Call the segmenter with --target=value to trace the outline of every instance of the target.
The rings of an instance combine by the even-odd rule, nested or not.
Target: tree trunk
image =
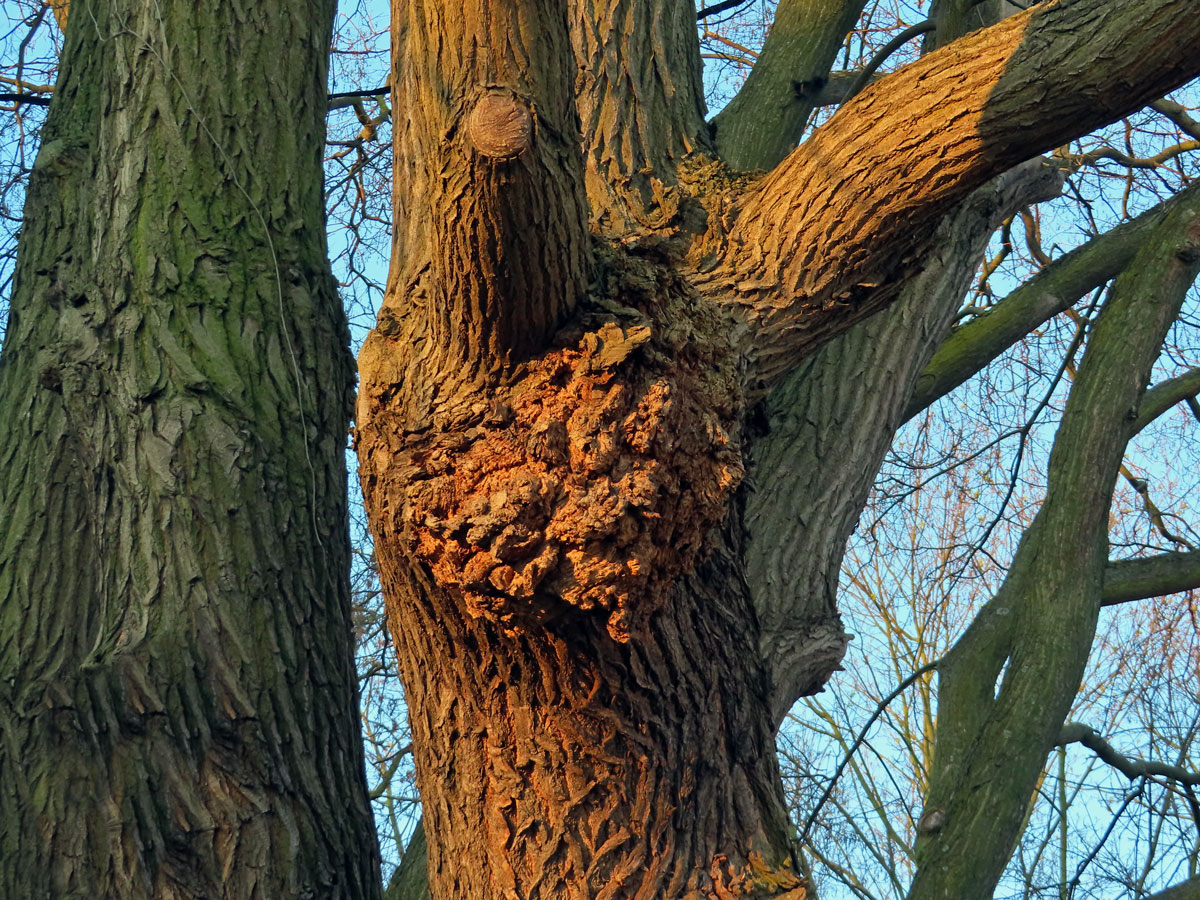
[[[679,157],[709,146],[698,126],[693,37],[679,32],[680,0],[634,4],[540,0],[469,0],[451,17],[426,0],[398,0],[393,7],[397,95],[395,259],[379,322],[361,352],[356,451],[411,716],[433,895],[438,900],[509,898],[705,898],[802,896],[806,886],[794,868],[773,746],[775,724],[795,695],[824,683],[845,645],[830,594],[842,543],[912,388],[946,328],[992,222],[1025,199],[1022,190],[970,192],[1040,151],[1126,112],[1200,68],[1196,24],[1181,25],[1181,0],[1122,2],[1119,22],[1083,0],[1047,4],[872,86],[764,179],[737,175],[709,156]],[[862,328],[803,370],[808,472],[786,486],[803,509],[781,508],[782,496],[755,496],[750,540],[763,540],[746,561],[744,464],[758,435],[745,406],[835,338],[909,289],[908,303],[889,321]],[[824,516],[812,529],[771,528],[782,516]],[[878,366],[858,384],[843,372],[852,357]],[[760,442],[759,471],[782,465],[769,438]],[[1079,72],[1085,53],[1108,53],[1109,69]],[[647,132],[650,112],[667,125],[663,134]],[[1179,53],[1146,53],[1167,40]]]
[[[215,4],[74,0],[59,81],[29,188],[9,326],[0,373],[0,644],[0,896],[15,898],[371,898],[379,895],[377,851],[365,793],[349,620],[347,519],[342,450],[352,384],[345,323],[325,256],[321,167],[325,74],[334,3]]]
[[[483,900],[494,897],[551,898],[776,896],[801,884],[789,864],[789,837],[767,708],[767,679],[757,659],[750,607],[733,547],[727,547],[692,577],[681,580],[669,603],[627,642],[613,640],[603,615],[562,615],[531,627],[464,613],[455,592],[440,588],[422,575],[420,564],[380,554],[385,590],[399,601],[389,605],[410,709],[429,847],[428,873],[433,896]]]

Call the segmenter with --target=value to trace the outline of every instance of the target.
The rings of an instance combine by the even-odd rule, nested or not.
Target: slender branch
[[[30,105],[44,106],[45,107],[50,105],[50,98],[20,93],[14,93],[0,92],[0,102],[7,102],[24,103]]]
[[[937,668],[942,660],[937,659],[917,669],[900,683],[897,687],[879,702],[859,732],[839,764],[821,796],[807,818],[797,838],[796,843],[802,845],[806,842],[808,836],[823,806],[827,802],[843,772],[865,740],[869,730],[883,713],[891,702],[923,676]]]
[[[355,105],[356,101],[366,98],[376,97],[385,98],[390,96],[390,87],[386,85],[368,90],[329,93],[328,98],[328,108],[331,110]]]
[[[1200,773],[1187,770],[1182,767],[1159,762],[1138,759],[1125,756],[1118,751],[1093,729],[1081,723],[1067,723],[1063,727],[1058,743],[1059,747],[1078,742],[1090,749],[1103,761],[1119,771],[1132,781],[1144,777],[1154,777],[1167,779],[1183,785],[1200,785]]]
[[[752,0],[723,0],[723,1],[701,9],[696,11],[696,18],[698,22],[710,17],[732,9],[747,5]]]
[[[845,99],[847,102],[860,92],[870,81],[873,75],[883,63],[903,45],[914,38],[935,30],[937,24],[930,20],[926,20],[915,25],[908,27],[896,35],[883,46],[859,73],[848,91]]]

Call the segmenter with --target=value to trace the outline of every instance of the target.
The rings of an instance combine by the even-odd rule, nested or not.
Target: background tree
[[[828,68],[862,6],[780,3],[776,22],[797,23],[798,39],[764,43],[754,72],[789,71],[800,43],[816,77],[749,80],[711,132],[703,122],[690,7],[578,5],[465,8],[460,21],[413,2],[394,5],[397,232],[387,298],[360,358],[358,453],[413,724],[435,896],[782,895],[799,888],[771,747],[774,730],[795,698],[822,686],[846,648],[834,597],[843,548],[896,427],[1078,296],[1060,296],[1000,327],[1012,308],[943,342],[994,226],[1061,186],[1052,167],[1020,163],[1149,103],[1196,73],[1199,48],[1179,3],[1046,3],[958,41],[976,9],[945,3],[932,9],[928,55],[862,91],[790,154],[808,115],[789,109],[832,84]],[[1196,272],[1194,190],[1163,211],[1101,282],[1124,270],[1078,343],[1085,347],[1049,463],[1047,492],[1001,585],[939,665],[938,725],[910,896],[990,896],[1023,826],[1027,807],[1083,675],[1105,586],[1154,569],[1153,593],[1194,584],[1190,560],[1172,555],[1134,568],[1108,562],[1108,504],[1153,362]],[[764,177],[740,176],[715,162],[714,150],[744,169],[774,169]],[[748,457],[759,491],[745,491],[741,460]],[[577,154],[571,101],[583,126]]]
[[[321,185],[326,63],[334,3],[215,4],[75,0],[40,149],[29,181],[0,375],[0,765],[0,895],[13,898],[374,897],[379,895],[378,858],[366,801],[351,652],[346,501],[342,448],[353,386],[345,322],[327,264]]]

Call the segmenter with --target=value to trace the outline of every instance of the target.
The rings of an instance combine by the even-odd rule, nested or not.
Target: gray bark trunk
[[[325,62],[334,4],[235,4],[74,0],[62,68],[28,193],[9,328],[0,369],[0,691],[0,896],[18,898],[378,897],[377,851],[365,793],[349,618],[347,517],[342,452],[352,381],[345,323],[325,258],[321,180]]]

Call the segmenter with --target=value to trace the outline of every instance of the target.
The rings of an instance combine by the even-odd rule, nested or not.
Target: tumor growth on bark
[[[956,41],[970,16],[944,14],[936,50],[862,92],[793,152],[777,147],[800,136],[739,129],[738,116],[770,116],[759,81],[709,129],[703,119],[691,4],[654,0],[630,8],[603,0],[470,2],[445,17],[420,0],[393,2],[393,92],[406,117],[395,126],[395,229],[391,275],[377,326],[362,348],[356,434],[360,473],[411,717],[433,897],[802,897],[808,889],[791,842],[772,739],[783,713],[799,695],[820,689],[846,648],[829,580],[892,433],[902,420],[922,369],[945,334],[992,228],[1022,206],[1053,194],[1061,184],[1043,164],[1017,165],[1155,99],[1200,71],[1200,32],[1180,2],[1135,0],[1102,7],[1076,0],[1047,3]],[[955,826],[926,837],[915,896],[990,896],[1086,653],[1099,583],[1082,581],[1055,615],[1077,639],[1070,655],[1048,647],[1008,676],[1022,711],[1000,702],[951,711],[934,793],[951,823],[980,814],[958,787],[983,762],[954,748],[1005,727],[1023,734],[1019,762],[990,791],[1005,808],[993,833]],[[828,446],[837,427],[856,437],[839,456],[809,456],[812,508],[829,511],[790,547],[804,589],[789,595],[770,571],[769,494],[750,490],[745,471],[771,460],[771,404],[812,402],[811,427]],[[827,66],[856,13],[851,2],[813,20],[806,65]],[[822,374],[825,359],[851,352],[881,360],[864,384],[845,391]],[[1089,551],[1066,565],[1103,567],[1103,504],[1070,524]],[[1169,310],[1148,329],[1124,390],[1139,392]],[[1116,465],[1109,456],[1086,483],[1103,497]],[[740,175],[719,159],[728,133],[739,165],[774,170]],[[1032,598],[1021,607],[1034,623],[1044,609]],[[864,321],[889,306],[890,328]],[[1109,429],[1118,462],[1123,430]],[[949,858],[978,860],[969,872]]]

